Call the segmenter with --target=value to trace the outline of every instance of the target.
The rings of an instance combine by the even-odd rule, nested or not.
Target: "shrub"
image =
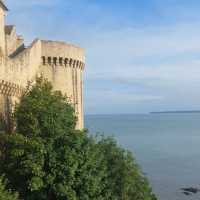
[[[0,177],[0,200],[17,200],[18,198],[18,197],[17,193],[15,193],[8,189],[7,189],[6,185],[7,187],[7,183],[3,177]]]

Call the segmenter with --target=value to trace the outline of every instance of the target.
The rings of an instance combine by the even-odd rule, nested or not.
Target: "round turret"
[[[85,54],[83,49],[67,43],[62,42],[46,41],[41,41],[41,54],[42,54],[40,71],[44,76],[46,78],[51,81],[53,86],[54,90],[58,90],[67,96],[74,107],[78,119],[77,126],[78,130],[83,128],[83,72],[85,64]]]

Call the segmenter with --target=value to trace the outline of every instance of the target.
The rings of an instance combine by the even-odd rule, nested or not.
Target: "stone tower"
[[[63,42],[35,39],[29,47],[25,47],[22,37],[17,35],[15,26],[11,25],[4,25],[5,12],[8,10],[4,3],[0,0],[0,45],[3,58],[0,63],[0,115],[6,119],[9,119],[9,113],[11,113],[15,103],[18,102],[29,81],[33,82],[38,75],[42,75],[52,83],[54,90],[59,90],[70,99],[71,103],[75,110],[78,120],[77,125],[77,129],[84,129],[83,118],[83,72],[85,64],[85,54],[83,49],[71,44]]]
[[[54,89],[60,91],[68,96],[71,102],[75,109],[75,111],[79,120],[78,121],[77,127],[83,128],[83,77],[84,64],[85,60],[84,55],[84,50],[80,48],[73,45],[67,44],[63,42],[47,41],[41,40],[41,48],[42,62],[40,68],[40,73],[41,73],[52,82]]]
[[[7,10],[8,12],[8,10],[4,3],[2,3],[4,2],[0,0],[0,54],[6,55],[5,54],[5,33],[4,29],[5,25],[5,16]]]

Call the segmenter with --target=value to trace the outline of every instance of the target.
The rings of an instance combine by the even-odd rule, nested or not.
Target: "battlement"
[[[34,82],[36,77],[42,75],[51,82],[54,90],[60,91],[70,99],[70,102],[74,108],[77,116],[77,128],[80,129],[84,128],[83,121],[83,71],[85,67],[85,53],[83,49],[75,45],[57,41],[35,39],[29,47],[25,47],[22,37],[17,34],[16,27],[13,25],[4,26],[4,11],[6,11],[6,6],[0,1],[0,21],[2,26],[0,26],[0,116],[6,116],[8,112],[8,108],[12,110],[15,103],[20,101],[20,98],[29,82]]]
[[[61,66],[68,67],[68,66],[74,68],[78,68],[82,70],[84,70],[84,68],[85,64],[82,62],[78,60],[75,60],[71,58],[56,57],[52,57],[48,56],[49,57],[42,56],[42,65],[59,66],[57,65]]]
[[[80,61],[81,62],[85,63],[85,53],[83,49],[78,47],[74,45],[63,42],[53,41],[49,41],[41,40],[42,52],[42,56],[49,57],[66,58]]]

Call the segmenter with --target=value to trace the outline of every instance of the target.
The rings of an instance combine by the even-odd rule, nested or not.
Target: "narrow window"
[[[46,60],[45,56],[42,56],[42,61],[43,65],[46,65]]]
[[[59,64],[62,65],[63,65],[63,58],[61,56],[59,59]]]
[[[79,68],[79,61],[77,59],[76,63],[76,67]]]
[[[66,66],[68,63],[68,58],[65,58],[64,63]]]
[[[48,57],[48,64],[51,64],[51,57]]]
[[[53,64],[56,65],[57,65],[57,58],[55,56],[53,59]]]

